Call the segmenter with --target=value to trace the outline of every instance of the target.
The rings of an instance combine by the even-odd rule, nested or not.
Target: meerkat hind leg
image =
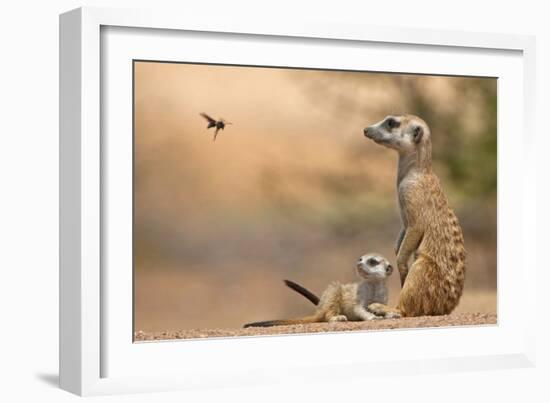
[[[440,271],[433,261],[424,257],[420,256],[413,263],[405,284],[399,296],[399,301],[397,306],[404,316],[408,317],[441,315],[450,313],[441,309],[441,299],[438,295],[438,291],[436,287],[430,285],[443,283]]]

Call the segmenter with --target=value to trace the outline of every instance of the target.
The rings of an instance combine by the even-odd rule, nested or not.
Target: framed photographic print
[[[532,366],[533,359],[534,272],[537,266],[532,251],[534,184],[531,95],[534,89],[534,39],[524,36],[350,26],[206,20],[148,12],[84,8],[60,16],[60,244],[60,380],[62,388],[84,395],[288,382],[297,376],[318,380],[351,374],[430,372]],[[391,345],[392,349],[361,350],[365,343]]]

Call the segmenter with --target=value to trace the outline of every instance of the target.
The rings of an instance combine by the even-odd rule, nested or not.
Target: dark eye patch
[[[368,259],[367,262],[370,265],[375,265],[379,263],[379,262],[376,258],[372,258],[372,257]]]
[[[400,126],[400,122],[393,118],[388,118],[386,122],[387,125],[389,129],[393,129],[398,127]]]

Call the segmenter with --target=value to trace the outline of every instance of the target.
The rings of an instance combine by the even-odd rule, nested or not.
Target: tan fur
[[[437,177],[432,170],[431,157],[431,134],[425,122],[418,117],[407,115],[396,117],[390,117],[366,129],[365,135],[380,144],[398,150],[400,158],[398,181],[398,194],[404,228],[398,239],[397,252],[397,264],[403,285],[396,310],[381,304],[371,304],[368,310],[379,315],[391,312],[398,312],[404,316],[438,315],[449,314],[458,304],[464,285],[466,252],[461,228],[457,218],[450,207]],[[388,124],[390,118],[400,123],[398,127],[390,129],[396,123]],[[413,262],[409,269],[408,262],[412,255]]]

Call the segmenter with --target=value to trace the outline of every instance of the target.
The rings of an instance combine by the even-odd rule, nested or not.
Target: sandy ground
[[[440,327],[457,326],[490,325],[498,323],[496,314],[478,313],[454,313],[446,316],[428,316],[411,318],[389,319],[359,322],[319,323],[302,325],[280,326],[265,328],[256,327],[252,328],[214,329],[196,329],[160,332],[153,332],[135,331],[135,342],[144,341],[179,339],[192,339],[214,337],[247,336],[326,332],[364,330],[379,330],[386,329]]]
[[[242,267],[225,267],[217,276],[204,270],[165,270],[152,268],[148,270],[136,271],[135,280],[135,314],[134,331],[154,332],[177,331],[184,329],[222,329],[239,328],[245,323],[269,319],[301,317],[311,314],[314,310],[314,306],[301,296],[289,290],[282,282],[282,278],[289,278],[299,282],[319,295],[329,282],[337,279],[343,282],[356,281],[354,272],[337,263],[327,265],[332,269],[320,270],[316,273],[303,271],[295,273],[281,273],[279,267],[269,265],[268,270],[252,270],[249,263],[246,270]],[[480,284],[486,284],[483,279],[476,275],[475,270],[483,267],[483,260],[476,261],[472,258],[472,266],[468,274],[464,291],[459,304],[453,313],[482,313],[493,314],[497,312],[497,297],[496,286],[477,288]],[[398,275],[390,277],[388,284],[390,293],[389,305],[396,306],[400,291]],[[319,251],[315,259],[331,261],[338,254],[334,251],[324,254]],[[350,248],[358,248],[356,244]]]

